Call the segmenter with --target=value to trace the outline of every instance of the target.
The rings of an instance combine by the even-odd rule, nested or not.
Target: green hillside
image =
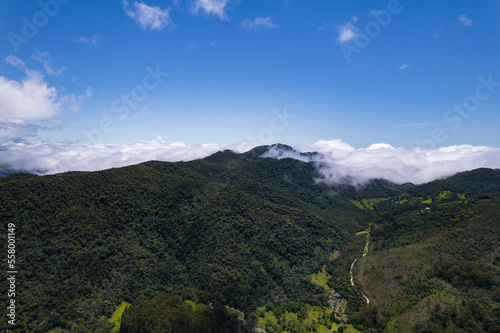
[[[273,202],[226,185],[155,171],[144,164],[99,172],[71,173],[8,181],[0,185],[1,201],[1,220],[16,224],[19,278],[23,283],[20,287],[18,325],[34,332],[44,332],[57,326],[73,331],[106,331],[109,325],[106,319],[122,301],[132,303],[153,298],[159,292],[173,292],[187,299],[202,303],[233,307],[243,311],[250,311],[260,306],[279,307],[294,312],[303,304],[324,305],[326,300],[325,292],[310,281],[309,275],[319,270],[332,252],[342,250],[344,238],[365,222],[361,213],[354,212],[336,217],[334,208],[308,209]],[[295,202],[301,202],[298,198],[289,197]],[[2,294],[2,301],[7,302],[6,295]],[[1,288],[7,288],[4,280]]]
[[[389,332],[500,332],[500,201],[496,199],[479,199],[454,201],[450,202],[444,199],[424,209],[419,205],[403,212],[389,211],[382,215],[370,232],[370,254],[360,260],[356,270],[357,280],[363,287],[372,304],[376,304],[379,310],[389,322],[388,328]]]
[[[131,332],[142,326],[145,332],[249,332],[258,327],[270,332],[319,332],[346,331],[437,332],[498,332],[499,323],[499,268],[500,170],[481,169],[418,186],[407,184],[400,186],[384,180],[373,180],[361,189],[346,185],[328,186],[318,182],[319,175],[314,164],[290,159],[259,158],[269,147],[258,147],[244,154],[223,151],[201,160],[173,163],[152,161],[138,165],[95,172],[71,172],[48,176],[13,174],[0,179],[0,220],[15,225],[17,282],[16,299],[16,328],[24,332],[115,332],[119,330]],[[0,302],[8,304],[8,281],[2,278]],[[0,322],[0,331],[11,328],[5,319]],[[7,254],[7,236],[6,232],[1,237]],[[367,307],[363,294],[373,301]],[[351,266],[354,286],[350,282]],[[7,267],[5,255],[1,263]]]

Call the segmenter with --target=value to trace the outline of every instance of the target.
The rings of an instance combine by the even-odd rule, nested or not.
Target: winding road
[[[353,280],[353,272],[352,274],[353,267],[358,258],[355,258],[351,265],[350,270],[350,281],[352,286],[355,286]],[[369,242],[368,240],[365,246],[365,250],[362,256],[365,257],[368,252],[368,248]],[[367,304],[371,303],[370,302],[369,298],[364,294],[363,295],[363,296],[366,300]]]
[[[358,258],[355,258],[351,265],[350,272],[350,281],[352,286],[355,286],[353,281],[353,277],[352,270],[355,263]]]
[[[226,305],[225,307],[228,309],[232,310],[240,314],[242,318],[240,319],[245,323],[246,323],[244,313],[241,311],[230,307]]]

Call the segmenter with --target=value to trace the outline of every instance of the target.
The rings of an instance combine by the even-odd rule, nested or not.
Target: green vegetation
[[[314,274],[311,275],[312,282],[317,285],[324,288],[328,291],[330,290],[329,286],[328,285],[328,281],[331,277],[326,271],[326,265],[324,265],[322,271],[318,273]]]
[[[341,252],[335,251],[331,253],[328,260],[330,261],[330,262],[335,260],[339,258],[341,254],[339,253]]]
[[[108,319],[122,302],[135,303],[149,300],[163,292],[175,292],[185,299],[216,306],[228,306],[251,314],[259,305],[295,312],[303,305],[327,306],[328,297],[324,289],[313,284],[310,276],[322,269],[332,253],[342,250],[355,231],[363,228],[366,218],[362,212],[345,210],[350,204],[348,200],[330,197],[312,178],[313,167],[298,161],[286,161],[280,170],[279,160],[249,160],[242,166],[251,170],[240,172],[245,175],[254,173],[253,179],[259,178],[258,186],[251,182],[239,182],[239,171],[230,170],[241,188],[204,179],[188,169],[201,168],[197,172],[214,176],[215,172],[202,168],[208,161],[191,162],[189,168],[184,164],[163,163],[165,169],[156,170],[144,164],[99,172],[74,172],[42,177],[14,178],[0,184],[0,219],[16,224],[17,244],[21,249],[17,258],[22,265],[19,275],[25,289],[18,296],[20,317],[18,325],[32,332],[46,332],[57,327],[74,332],[109,332],[114,325]],[[296,183],[276,180],[280,172],[288,174],[304,183],[311,182],[305,189],[298,189]],[[3,292],[0,301],[5,303],[8,297]],[[7,281],[3,280],[0,284],[5,291]],[[0,329],[6,329],[6,322],[1,322]],[[218,170],[226,169],[223,163]]]
[[[432,202],[432,198],[428,197],[427,199],[422,201],[423,204],[431,204]]]
[[[202,160],[177,163],[153,162],[97,172],[71,172],[48,176],[12,174],[0,179],[0,220],[15,224],[19,286],[16,296],[18,318],[16,327],[25,332],[140,332],[169,330],[200,332],[246,332],[258,327],[271,331],[310,332],[355,331],[371,332],[499,332],[500,294],[499,275],[500,253],[500,170],[481,169],[418,186],[407,184],[399,186],[383,180],[373,180],[361,189],[346,185],[329,186],[315,182],[320,176],[313,164],[290,159],[275,160],[258,158],[267,148],[259,147],[247,153],[220,152]],[[355,287],[351,285],[349,271],[354,258]],[[1,292],[0,303],[7,304],[7,292]],[[368,236],[371,250],[363,257]],[[5,291],[9,288],[4,278],[0,286]],[[367,306],[363,293],[373,301]],[[10,329],[3,320],[0,330]],[[6,251],[6,232],[1,237]]]
[[[266,308],[258,308],[256,313],[257,317],[257,326],[265,329],[269,332],[295,332],[299,333],[314,332],[331,332],[336,325],[335,325],[331,311],[327,308],[317,307],[306,305],[305,307],[301,307],[297,313],[288,312],[288,311],[276,313],[272,311],[266,311]]]
[[[127,308],[123,314],[120,333],[135,333],[139,332],[150,333],[160,333],[164,332],[179,333],[231,333],[244,330],[238,321],[232,317],[222,308],[199,307],[195,310],[188,304],[184,302],[176,295],[160,294],[151,300],[134,304]]]
[[[494,277],[494,272],[484,264],[479,262],[460,260],[459,261],[449,258],[447,261],[436,264],[435,271],[436,276],[443,279],[457,287],[470,287],[474,286],[476,287],[491,288],[491,287],[499,284],[498,279]]]
[[[446,199],[451,197],[452,196],[452,192],[447,190],[443,191],[442,190],[439,194],[439,199]]]
[[[351,200],[351,202],[357,206],[358,208],[363,209],[366,207],[359,201],[355,200]]]
[[[381,330],[386,329],[387,325],[386,319],[381,315],[377,305],[373,304],[364,305],[356,315],[355,319],[356,325],[358,329],[362,329],[364,331],[370,328],[375,328]]]
[[[114,311],[109,321],[115,325],[111,332],[115,333],[119,332],[121,324],[121,321],[123,313],[129,305],[131,304],[126,302],[122,302],[118,308]]]
[[[499,284],[500,246],[498,236],[500,232],[500,200],[494,199],[450,202],[447,195],[442,198],[442,204],[433,204],[431,211],[409,210],[399,213],[395,210],[386,212],[382,215],[377,228],[372,230],[371,244],[374,248],[367,257],[363,272],[363,279],[366,283],[366,288],[379,306],[380,312],[388,321],[388,327],[390,332],[445,332],[445,328],[454,332],[475,332],[479,331],[496,332],[500,330],[499,316],[500,310],[499,299],[494,296]]]
[[[374,210],[374,205],[375,205],[381,202],[388,200],[388,198],[363,198],[365,199],[361,199],[361,201],[355,200],[351,200],[351,202],[357,206],[359,208],[363,209],[367,208],[366,209]]]

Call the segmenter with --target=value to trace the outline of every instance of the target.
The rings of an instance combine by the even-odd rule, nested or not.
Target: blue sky
[[[0,136],[4,148],[23,145],[86,147],[100,145],[130,145],[141,142],[182,143],[188,145],[228,147],[243,143],[268,144],[279,141],[297,146],[311,144],[323,140],[340,140],[358,149],[377,143],[384,143],[394,147],[432,149],[460,145],[499,147],[500,105],[500,2],[486,1],[401,1],[194,0],[96,1],[56,0],[24,1],[4,0],[0,4]]]

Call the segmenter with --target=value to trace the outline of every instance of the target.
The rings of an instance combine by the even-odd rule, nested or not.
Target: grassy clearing
[[[440,192],[439,197],[440,199],[444,199],[448,198],[452,196],[452,192],[447,190],[445,190]]]
[[[356,200],[351,200],[351,203],[355,204],[358,208],[363,209],[364,209],[364,205],[360,202]]]
[[[122,302],[118,308],[114,311],[109,321],[115,325],[115,327],[110,331],[113,333],[118,333],[120,329],[121,321],[121,320],[123,313],[128,306],[130,306],[130,303],[126,302]]]
[[[311,279],[313,283],[319,286],[324,288],[325,290],[329,291],[330,289],[327,282],[332,277],[326,271],[326,265],[324,265],[322,270],[323,271],[318,273],[314,274],[311,275]]]
[[[259,328],[267,329],[270,325],[273,328],[274,332],[286,332],[291,328],[302,328],[311,331],[315,330],[322,333],[328,333],[336,331],[336,324],[330,322],[331,309],[321,307],[306,305],[307,313],[303,314],[303,318],[299,320],[299,314],[288,312],[283,313],[278,319],[272,311],[266,311],[265,307],[257,309],[257,324]],[[330,324],[331,329],[326,328]]]
[[[339,251],[334,251],[334,252],[330,254],[329,259],[330,263],[331,262],[339,258],[341,254]]]
[[[430,204],[432,203],[432,199],[433,198],[429,197],[427,199],[422,201],[423,204]]]
[[[317,325],[316,327],[316,331],[319,333],[328,333],[332,332],[331,328],[330,330],[324,326],[322,325]]]
[[[355,200],[351,200],[351,203],[355,204],[358,208],[363,209],[367,209],[374,210],[374,205],[376,205],[378,203],[388,200],[388,198],[370,198],[366,199],[362,199],[361,201]]]
[[[355,329],[352,325],[348,325],[344,331],[344,332],[351,333],[362,333],[359,330]]]
[[[210,306],[201,303],[197,303],[187,300],[184,302],[188,304],[193,308],[193,311],[197,311],[205,309],[209,307]]]
[[[257,324],[259,328],[265,328],[270,325],[270,326],[277,327],[278,325],[278,320],[272,311],[265,311],[266,307],[262,307],[257,309],[257,313],[262,313],[262,316],[257,316]],[[288,319],[288,312],[286,312],[285,315],[286,321],[293,320],[292,318]],[[297,320],[296,315],[295,316],[295,320]]]

